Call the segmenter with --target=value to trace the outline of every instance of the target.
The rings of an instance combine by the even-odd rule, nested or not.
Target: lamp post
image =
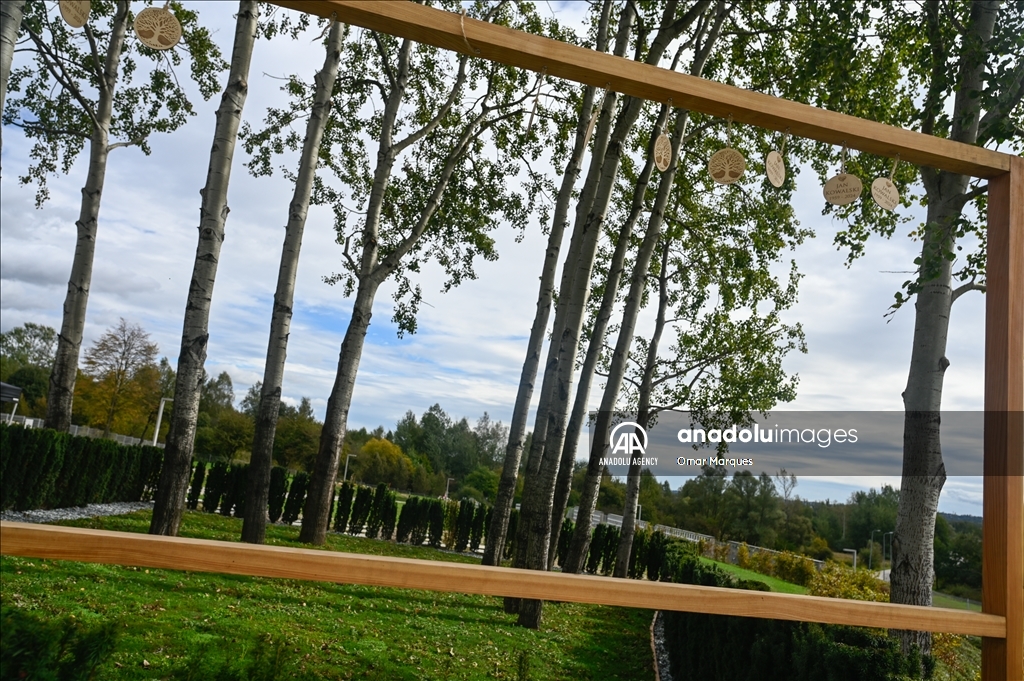
[[[847,552],[852,553],[853,557],[853,566],[854,570],[856,570],[857,560],[857,550],[855,549],[843,549],[844,552]]]
[[[449,486],[450,482],[455,480],[455,478],[449,477],[446,481],[446,485],[444,494],[443,498],[448,500],[448,494]]]
[[[349,464],[349,460],[352,458],[357,458],[357,456],[353,454],[349,454],[346,456],[345,467],[343,477],[343,482],[347,480],[347,475]]]
[[[881,530],[872,530],[870,537],[869,544],[869,570],[872,569],[873,549],[873,536],[875,532],[880,532]]]
[[[173,398],[166,398],[161,398],[159,405],[158,412],[152,445],[153,446],[157,446],[159,432],[162,420],[162,416],[164,409],[165,403],[173,401]]]

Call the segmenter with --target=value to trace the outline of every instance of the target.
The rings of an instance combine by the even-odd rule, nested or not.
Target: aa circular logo
[[[644,455],[648,446],[648,436],[645,429],[636,422],[627,421],[619,424],[612,429],[610,440],[612,447],[611,454],[623,454],[630,457],[634,454]]]

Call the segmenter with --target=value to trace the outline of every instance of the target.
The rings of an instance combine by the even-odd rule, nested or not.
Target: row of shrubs
[[[640,580],[645,577],[653,581],[661,580],[665,563],[665,552],[670,540],[662,531],[654,532],[651,526],[636,529],[632,546],[627,577]],[[616,562],[621,528],[605,524],[599,524],[593,530],[587,559],[584,564],[585,571],[591,574],[611,575],[614,571]],[[559,564],[563,564],[567,556],[575,525],[567,518],[563,523],[559,539],[556,556]]]
[[[904,655],[900,650],[898,641],[881,631],[852,627],[730,616],[665,611],[662,615],[672,677],[678,681],[808,681],[822,679],[833,681],[858,681],[865,679],[884,681],[906,681],[932,678],[933,659],[916,654]],[[769,588],[762,583],[736,579],[718,568],[702,561],[694,545],[673,540],[667,551],[666,577],[677,583],[765,591]]]
[[[46,429],[27,429],[19,425],[0,424],[0,510],[25,510],[79,506],[95,503],[138,501],[151,499],[159,479],[163,458],[162,449],[142,445],[126,446],[109,440],[81,437]]]
[[[804,556],[789,551],[775,552],[760,550],[750,551],[746,543],[742,543],[737,551],[737,565],[742,568],[749,569],[760,574],[776,577],[784,581],[804,586],[809,585],[817,571],[812,560]]]

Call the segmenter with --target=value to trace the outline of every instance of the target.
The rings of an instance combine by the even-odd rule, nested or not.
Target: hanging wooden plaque
[[[731,184],[737,181],[744,173],[746,162],[744,156],[735,149],[727,147],[718,151],[709,159],[708,170],[714,181],[720,184]]]
[[[765,159],[765,171],[770,183],[776,188],[781,187],[785,179],[786,173],[785,163],[783,157],[778,151],[772,150]]]
[[[142,42],[148,47],[159,50],[171,49],[180,41],[182,34],[182,28],[175,16],[167,9],[154,7],[150,7],[141,11],[137,16],[134,23],[134,30]]]
[[[872,196],[877,205],[886,210],[892,211],[899,204],[900,198],[899,191],[893,182],[887,178],[877,178],[872,182],[871,189]]]
[[[65,22],[73,28],[81,28],[87,23],[91,8],[91,4],[90,0],[60,0],[59,5],[60,14]]]
[[[855,175],[842,173],[827,181],[823,189],[823,193],[826,201],[833,205],[842,206],[851,203],[859,198],[863,189],[863,184]]]
[[[666,172],[671,162],[672,152],[671,140],[666,134],[662,133],[656,140],[654,150],[654,157],[655,163],[660,172]]]

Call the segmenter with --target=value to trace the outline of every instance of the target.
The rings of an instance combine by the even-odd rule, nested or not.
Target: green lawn
[[[962,600],[939,593],[933,593],[933,606],[937,607],[957,609],[968,610],[978,612],[982,611],[980,603],[976,602],[967,603]]]
[[[80,621],[115,620],[124,630],[115,653],[93,678],[114,679],[165,679],[191,665],[202,650],[239,659],[267,636],[285,643],[294,669],[322,679],[650,679],[653,671],[648,629],[650,611],[567,603],[546,604],[542,631],[531,631],[514,626],[514,617],[504,613],[499,598],[384,588],[206,574],[8,557],[0,558],[0,602],[50,617],[71,616]],[[331,533],[326,549],[447,561],[478,562],[478,558]],[[241,520],[194,512],[186,514],[181,536],[237,541]],[[148,528],[150,512],[64,523],[73,526],[140,532]],[[268,544],[297,546],[298,527],[269,527]]]
[[[777,592],[795,594],[807,594],[808,590],[804,587],[778,579],[774,577],[768,576],[727,563],[720,562],[705,558],[701,559],[708,563],[712,564],[726,572],[740,579],[758,581],[768,585],[773,592]]]

